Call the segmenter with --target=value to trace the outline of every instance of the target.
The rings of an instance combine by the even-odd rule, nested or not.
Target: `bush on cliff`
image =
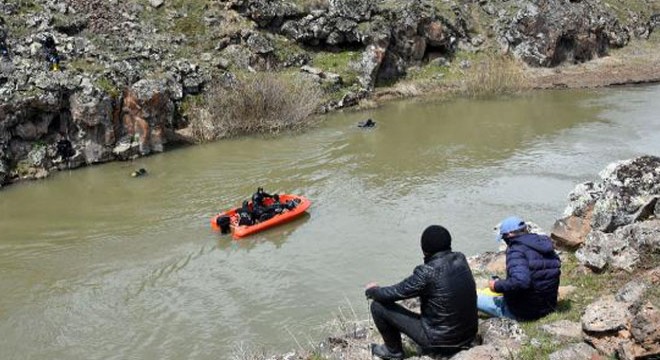
[[[321,104],[323,94],[318,84],[310,80],[296,76],[292,77],[286,75],[263,73],[240,75],[230,86],[214,85],[207,91],[202,105],[194,106],[190,113],[192,134],[196,141],[203,142],[244,134],[259,133],[273,133],[288,129],[296,129],[304,127],[310,120],[310,116],[318,109]]]
[[[467,69],[463,84],[463,90],[465,94],[474,97],[478,97],[501,94],[514,93],[521,91],[528,87],[527,81],[523,72],[522,65],[511,58],[506,56],[494,56],[480,62]]]

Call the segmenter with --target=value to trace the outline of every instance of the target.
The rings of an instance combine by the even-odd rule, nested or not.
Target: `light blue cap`
[[[500,238],[505,234],[512,232],[521,230],[526,228],[527,226],[523,219],[516,216],[510,216],[503,220],[500,224],[499,230]]]

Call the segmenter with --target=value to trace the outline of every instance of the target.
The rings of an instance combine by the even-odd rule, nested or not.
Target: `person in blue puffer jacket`
[[[493,278],[489,282],[489,289],[504,296],[491,296],[483,294],[478,295],[477,306],[479,310],[492,316],[505,317],[523,321],[538,319],[554,311],[557,306],[557,300],[561,271],[561,262],[549,237],[544,235],[529,233],[527,224],[519,217],[513,216],[505,219],[501,222],[499,232],[501,239],[507,243],[506,258],[506,279]]]

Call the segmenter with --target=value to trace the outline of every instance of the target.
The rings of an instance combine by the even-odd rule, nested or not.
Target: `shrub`
[[[256,73],[239,76],[235,82],[228,86],[215,85],[208,90],[204,97],[203,105],[194,107],[191,111],[191,118],[192,136],[198,141],[203,142],[238,135],[260,133],[275,133],[285,129],[298,129],[303,127],[309,122],[310,116],[321,106],[322,92],[318,85],[310,80],[297,76],[292,76],[264,73]]]
[[[505,56],[496,56],[480,62],[470,68],[465,75],[463,90],[465,94],[475,97],[502,94],[519,92],[527,88],[528,84],[520,65],[514,60]]]

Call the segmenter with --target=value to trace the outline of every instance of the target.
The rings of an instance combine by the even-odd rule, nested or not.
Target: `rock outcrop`
[[[578,248],[575,255],[581,263],[596,271],[603,271],[607,266],[631,271],[639,264],[643,256],[649,256],[660,252],[660,237],[658,203],[660,196],[660,157],[652,156],[644,156],[619,162],[610,165],[600,173],[600,181],[588,182],[577,186],[569,196],[569,204],[564,213],[565,217],[555,224],[552,235],[559,245],[571,248]]]
[[[606,53],[608,48],[622,46],[633,36],[645,37],[657,27],[657,16],[644,7],[623,17],[597,0],[565,1],[557,0],[465,3],[454,0],[442,2],[427,0],[408,2],[358,0],[333,0],[301,3],[282,0],[222,0],[203,5],[196,3],[183,7],[171,2],[159,0],[144,2],[135,1],[65,0],[0,3],[0,34],[6,41],[7,55],[0,58],[0,186],[16,180],[43,177],[53,170],[147,155],[165,149],[168,134],[187,126],[182,110],[188,97],[203,93],[207,84],[233,76],[230,71],[271,71],[310,65],[319,55],[353,53],[338,74],[341,80],[323,84],[327,92],[343,95],[330,97],[322,112],[353,105],[369,95],[377,84],[390,83],[406,75],[410,68],[432,63],[450,64],[458,51],[476,52],[485,47],[486,31],[502,43],[502,49],[534,65],[554,66],[563,62],[585,61]],[[592,225],[602,230],[628,220],[617,217],[608,220],[605,208],[595,203]],[[61,72],[51,72],[45,56],[44,38],[53,37],[61,63]],[[151,101],[134,95],[135,85],[165,81]],[[56,150],[56,143],[69,140],[73,152],[64,158]],[[650,203],[640,215],[655,211]],[[329,69],[319,68],[322,73],[334,72]],[[157,109],[147,103],[164,105]],[[140,139],[129,139],[132,134]]]

